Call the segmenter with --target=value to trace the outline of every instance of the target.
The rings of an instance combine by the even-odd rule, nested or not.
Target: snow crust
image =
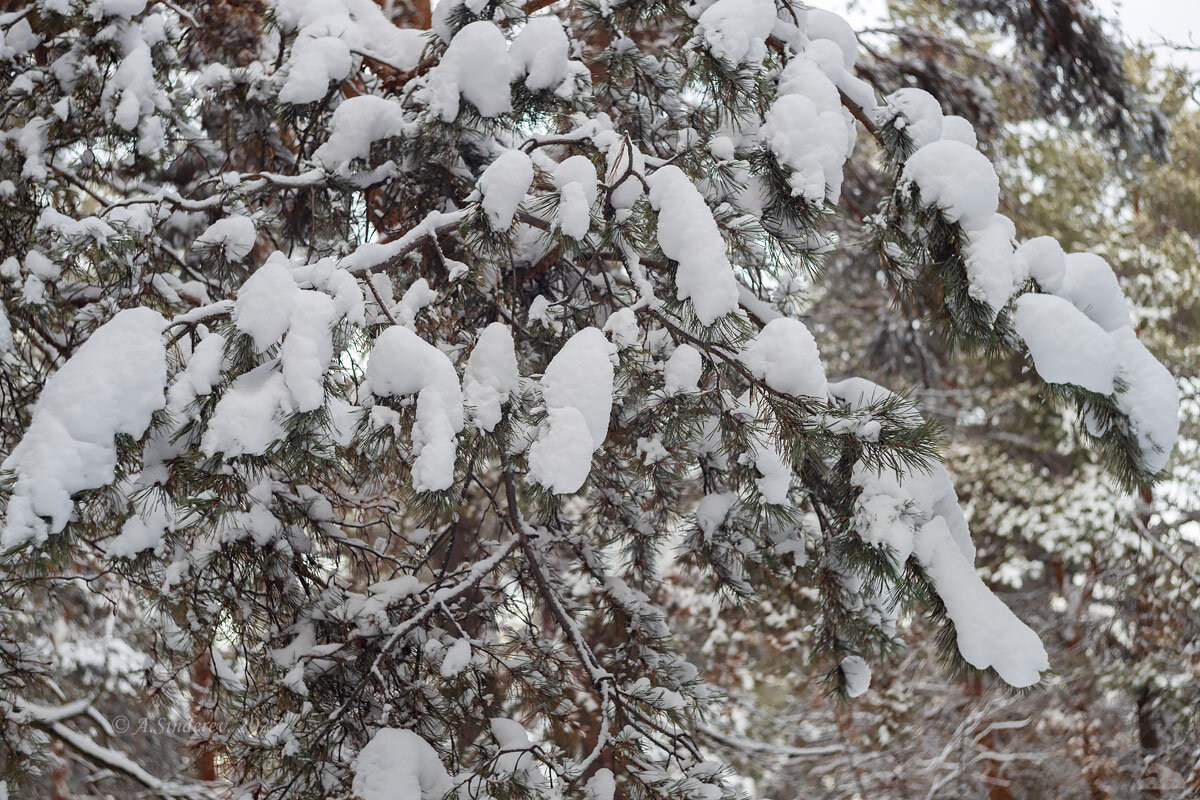
[[[0,544],[8,548],[32,540],[39,544],[65,527],[73,511],[72,494],[106,485],[114,479],[117,455],[114,437],[120,433],[139,439],[148,429],[152,413],[165,407],[166,355],[161,335],[166,323],[162,316],[149,308],[125,309],[97,329],[67,362],[49,378],[32,410],[31,425],[1,466],[17,476],[0,533]]]
[[[416,733],[405,729],[385,728],[379,730],[362,750],[355,761],[352,793],[364,800],[439,800],[453,788],[452,782],[433,747]]]
[[[464,400],[454,365],[444,353],[403,326],[394,326],[387,329],[376,339],[367,364],[366,376],[369,389],[374,395],[401,397],[417,394],[416,417],[412,429],[414,461],[412,467],[412,484],[415,491],[442,491],[450,488],[453,483],[457,436],[464,426]]]
[[[658,241],[664,253],[678,264],[676,279],[678,300],[690,299],[698,319],[705,325],[710,325],[718,318],[735,310],[738,302],[737,282],[726,254],[725,243],[707,204],[697,188],[678,167],[668,164],[646,178],[650,188],[649,198],[652,206],[658,213]]]
[[[557,494],[569,494],[579,490],[590,471],[592,454],[604,444],[611,414],[614,371],[610,356],[612,346],[599,328],[589,327],[574,334],[550,362],[543,375],[541,384],[548,415],[546,424],[529,451],[529,478]]]

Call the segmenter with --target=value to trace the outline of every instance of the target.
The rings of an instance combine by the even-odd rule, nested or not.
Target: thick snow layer
[[[167,393],[168,400],[167,407],[172,414],[177,415],[183,414],[187,406],[197,397],[210,394],[219,380],[224,360],[225,336],[218,334],[210,333],[196,345],[187,361],[185,368],[177,374]]]
[[[634,174],[645,175],[645,155],[634,146],[609,129],[595,135],[593,140],[598,148],[605,150],[606,172],[606,182],[613,187],[609,197],[609,204],[618,211],[631,208],[642,195],[643,191],[642,183]]]
[[[393,310],[397,323],[411,329],[415,328],[416,319],[421,310],[435,302],[438,297],[437,292],[432,289],[425,278],[418,278],[406,289],[399,302]]]
[[[212,247],[220,247],[226,260],[232,262],[240,262],[249,254],[254,245],[257,233],[254,221],[243,215],[234,214],[219,220],[210,225],[196,240],[197,245]]]
[[[778,161],[793,172],[790,181],[794,195],[803,197],[810,202],[818,203],[825,199],[836,202],[843,179],[842,169],[854,146],[856,133],[853,119],[842,106],[837,86],[817,61],[797,56],[789,62],[779,79],[779,97],[769,110],[759,135],[772,151]]]
[[[822,109],[806,96],[799,94],[783,94],[772,104],[760,132],[761,137],[781,165],[793,172],[789,179],[793,196],[800,197],[811,203],[820,203],[827,199],[835,202],[839,196],[842,179],[842,168],[849,151],[846,122],[840,109]]]
[[[278,94],[279,100],[284,103],[295,104],[306,104],[321,100],[327,93],[330,82],[340,82],[349,74],[352,64],[350,48],[342,38],[335,36],[310,36],[302,34],[296,39],[284,69],[285,77]]]
[[[460,638],[456,640],[447,650],[439,669],[440,673],[443,677],[452,677],[458,675],[471,664],[472,652],[469,640]]]
[[[283,416],[293,410],[291,394],[287,388],[283,374],[276,369],[274,362],[268,362],[240,376],[232,383],[218,402],[201,442],[201,451],[210,456],[219,452],[231,457],[246,454],[263,454],[272,444],[284,438]]]
[[[600,448],[607,436],[612,404],[613,368],[610,356],[613,348],[599,328],[589,327],[574,334],[547,366],[541,381],[543,395],[548,408],[571,407],[579,409],[586,420],[595,448]]]
[[[606,321],[602,331],[611,334],[613,343],[620,349],[636,344],[641,338],[641,330],[638,325],[635,311],[629,307],[624,307],[612,313]]]
[[[1143,465],[1149,472],[1157,472],[1165,467],[1178,434],[1180,394],[1175,379],[1138,339],[1132,328],[1124,327],[1110,333],[1120,361],[1119,377],[1125,381],[1128,387],[1114,396],[1119,409],[1128,417],[1131,430],[1136,437],[1141,451]]]
[[[153,412],[165,407],[166,355],[161,335],[166,323],[161,315],[147,307],[123,310],[96,330],[58,371],[50,377],[33,408],[30,426],[1,466],[15,474],[16,480],[9,501],[0,541],[5,548],[32,540],[42,543],[49,533],[61,532],[73,512],[72,495],[80,491],[101,487],[113,481],[117,458],[114,436],[122,433],[139,439],[149,426]]]
[[[590,327],[574,334],[547,366],[541,381],[542,391],[548,414],[546,426],[531,447],[529,452],[530,478],[558,494],[573,493],[579,489],[589,472],[593,452],[601,447],[606,439],[611,412],[614,373],[610,355],[613,347],[598,328]]]
[[[142,27],[138,24],[130,24],[122,37],[122,48],[125,54],[110,84],[105,90],[106,97],[113,98],[119,92],[120,99],[113,111],[113,123],[127,131],[135,131],[143,117],[152,114],[156,107],[157,88],[150,46],[142,34]]]
[[[792,472],[773,442],[760,439],[754,443],[754,452],[755,466],[761,475],[755,482],[764,502],[777,505],[788,505],[788,493],[791,486]]]
[[[1016,250],[1017,257],[1023,267],[1023,273],[1036,281],[1044,292],[1057,293],[1061,290],[1066,266],[1065,255],[1059,242],[1051,236],[1039,236],[1021,243]]]
[[[145,10],[147,0],[98,0],[91,4],[91,10],[96,19],[113,16],[129,19]]]
[[[858,42],[854,30],[846,20],[832,12],[817,8],[808,8],[806,16],[805,31],[809,40],[829,40],[837,44],[843,55],[843,67],[848,72],[852,70],[856,61]]]
[[[13,350],[14,342],[11,325],[6,312],[2,303],[0,303],[0,356]]]
[[[803,323],[798,320],[782,317],[771,321],[763,328],[741,353],[740,359],[755,376],[765,381],[772,389],[798,397],[806,396],[824,400],[827,394],[827,381],[815,340]]]
[[[413,427],[413,450],[415,458],[412,468],[413,488],[418,491],[440,491],[450,488],[453,482],[457,435],[464,426],[463,396],[454,366],[446,355],[405,327],[393,326],[384,331],[375,341],[366,369],[367,384],[374,395],[402,397],[417,394],[416,418]]]
[[[564,234],[581,240],[587,233],[590,226],[591,210],[598,196],[598,180],[594,166],[589,159],[581,155],[575,155],[568,158],[554,166],[553,179],[556,187],[560,193],[560,201],[558,211],[558,223]]]
[[[569,74],[569,42],[559,19],[554,16],[539,16],[531,19],[513,40],[508,54],[514,66],[514,79],[519,79],[521,75],[525,76],[525,87],[532,91],[556,90]]]
[[[37,229],[53,231],[71,242],[75,242],[91,240],[100,245],[104,244],[116,233],[107,222],[94,216],[89,216],[78,219],[61,213],[49,207],[42,210],[37,223]]]
[[[463,378],[463,389],[465,402],[470,411],[473,424],[482,431],[491,432],[501,419],[501,408],[518,384],[519,376],[513,337],[508,326],[499,322],[493,322],[482,331],[468,359]]]
[[[663,252],[678,263],[676,278],[678,300],[690,299],[698,319],[705,325],[710,325],[718,318],[737,309],[738,297],[737,282],[726,254],[725,242],[702,195],[678,167],[668,164],[646,178],[650,188],[650,203],[659,214],[657,236]]]
[[[667,361],[664,367],[664,390],[669,395],[696,392],[702,373],[702,361],[700,353],[690,345],[685,343],[678,345]]]
[[[478,184],[482,197],[481,203],[491,228],[497,231],[505,230],[511,226],[514,216],[530,187],[534,176],[533,166],[530,158],[523,150],[513,149],[503,153],[486,168],[479,179]]]
[[[496,772],[500,774],[514,774],[527,786],[535,790],[532,796],[544,796],[540,790],[545,787],[546,780],[539,770],[539,761],[529,753],[532,747],[528,734],[521,724],[510,718],[491,718],[491,732],[496,739],[501,751],[494,763]]]
[[[957,497],[945,468],[938,463],[926,471],[914,471],[903,476],[903,480],[892,470],[876,473],[863,470],[860,465],[855,468],[854,484],[864,487],[864,500],[871,494],[886,493],[897,499],[901,506],[915,498],[920,499],[916,511],[928,515],[936,515],[945,518],[956,543],[967,559],[973,563],[975,552],[964,513],[958,503]],[[830,384],[829,391],[835,397],[848,404],[851,408],[861,410],[887,401],[895,397],[892,392],[870,381],[860,378],[851,378]],[[908,412],[909,421],[915,424],[921,421],[920,415],[914,410]],[[888,544],[897,544],[893,539]],[[904,554],[912,549],[908,546]]]
[[[1131,325],[1128,304],[1111,268],[1102,257],[1089,253],[1073,253],[1065,256],[1065,269],[1062,285],[1055,293],[1067,299],[1108,332]]]
[[[392,99],[369,95],[362,95],[345,100],[335,109],[330,121],[330,133],[328,138],[314,153],[315,159],[330,167],[339,167],[355,159],[369,159],[371,146],[375,141],[403,135],[405,124],[403,107],[399,102]]]
[[[233,321],[238,329],[252,338],[258,351],[262,352],[278,342],[290,325],[299,291],[290,271],[282,259],[270,260],[253,273],[242,286],[234,306]]]
[[[947,615],[954,623],[958,649],[964,660],[979,669],[993,668],[1002,679],[1016,688],[1032,686],[1040,680],[1042,672],[1050,668],[1048,656],[1037,634],[1014,615],[1008,607],[988,589],[956,545],[944,519],[934,517],[921,527],[916,538],[914,552],[946,607]]]
[[[843,53],[837,44],[827,39],[816,39],[808,42],[803,48],[804,57],[814,63],[820,70],[835,86],[843,77],[845,71],[843,64]]]
[[[947,115],[942,118],[941,138],[960,142],[975,149],[979,143],[973,125],[966,119],[957,115]]]
[[[1024,264],[1016,257],[1014,246],[1015,230],[1011,221],[1003,215],[995,214],[984,222],[969,221],[962,224],[968,237],[964,253],[964,262],[969,284],[969,294],[975,299],[988,304],[992,310],[994,319],[1005,306],[1024,279]]]
[[[975,551],[965,518],[945,469],[939,464],[927,472],[914,472],[901,476],[888,468],[879,473],[863,468],[860,462],[855,468],[852,481],[863,489],[856,503],[854,527],[867,543],[889,546],[898,567],[912,554],[925,569],[956,628],[958,648],[966,661],[980,669],[994,668],[1008,684],[1021,688],[1036,683],[1049,665],[1047,655],[1037,635],[1023,623],[982,582],[974,570]],[[890,392],[864,379],[851,379],[832,384],[829,392],[854,408],[865,408],[888,398]]]
[[[926,91],[910,87],[898,89],[885,98],[886,108],[902,117],[904,121],[903,129],[912,141],[915,150],[919,150],[932,143],[937,142],[943,138],[944,121],[939,101]],[[968,145],[972,150],[974,145]]]
[[[738,65],[745,63],[760,63],[766,51],[765,42],[776,24],[777,12],[774,0],[718,0],[702,12],[698,20],[697,31],[703,38],[707,48],[714,57]]]
[[[165,506],[157,503],[143,512],[131,515],[122,526],[120,533],[105,546],[106,556],[133,558],[143,551],[158,548],[170,523],[170,516]]]
[[[570,494],[579,490],[590,472],[592,455],[595,450],[592,437],[585,418],[578,408],[571,407],[549,408],[544,429],[530,448],[528,457],[530,478],[556,494]]]
[[[385,15],[382,8],[372,0],[272,0],[276,18],[283,31],[297,31],[304,37],[335,36],[343,40],[351,51],[363,53],[406,72],[414,70],[418,64],[425,41],[424,31],[399,28]]]
[[[454,787],[434,748],[416,733],[405,729],[385,728],[378,731],[358,755],[354,765],[354,776],[351,792],[363,800],[439,800]]]
[[[870,686],[871,678],[871,669],[865,660],[859,656],[852,655],[843,659],[840,665],[845,678],[847,695],[852,698],[858,697],[865,693]]]
[[[962,142],[951,140],[939,140],[921,147],[907,160],[902,174],[904,179],[916,184],[924,203],[939,206],[949,221],[962,223],[965,228],[974,224],[985,224],[997,212],[1000,186],[993,166],[983,154]]]
[[[1067,300],[1047,294],[1025,294],[1017,299],[1012,320],[1017,333],[1026,343],[1038,374],[1049,383],[1072,384],[1105,395],[1112,393],[1118,365],[1116,346],[1108,334]]]
[[[616,788],[615,778],[611,770],[607,768],[601,768],[594,773],[584,786],[585,800],[614,800]]]
[[[461,97],[472,103],[483,117],[489,118],[508,113],[512,109],[510,88],[513,66],[508,54],[506,40],[498,27],[489,21],[481,20],[466,25],[454,37],[438,65],[429,75],[426,96],[430,111],[444,122],[450,123],[458,116]]]
[[[943,139],[923,146],[910,157],[903,170],[903,179],[917,186],[922,203],[938,206],[949,221],[959,223],[966,235],[964,258],[971,297],[989,305],[995,318],[1028,275],[1028,264],[1016,255],[1014,246],[1015,230],[1010,220],[997,212],[999,201],[999,180],[987,157],[962,141]]]
[[[290,326],[280,351],[282,371],[287,386],[293,396],[298,411],[305,412],[316,410],[324,404],[324,388],[322,379],[333,355],[332,330],[337,314],[333,299],[323,292],[312,290],[299,290],[296,295]]]
[[[697,523],[703,533],[708,538],[724,524],[730,510],[737,501],[738,497],[735,492],[722,492],[705,495],[698,504],[696,510]]]

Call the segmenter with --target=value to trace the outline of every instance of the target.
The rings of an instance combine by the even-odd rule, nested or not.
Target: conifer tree
[[[1126,491],[1159,481],[1178,428],[1176,382],[1137,339],[1119,283],[1104,259],[1040,238],[1025,242],[998,209],[1001,186],[970,125],[917,88],[882,95],[855,75],[856,35],[837,15],[784,2],[533,4],[442,0],[427,31],[399,28],[370,0],[276,0],[273,4],[42,0],[3,14],[2,287],[5,614],[0,679],[6,774],[34,780],[56,741],[107,779],[162,797],[734,797],[737,783],[696,738],[722,698],[674,632],[668,560],[699,590],[754,609],[764,596],[816,610],[799,629],[831,691],[852,699],[869,686],[872,660],[899,647],[898,618],[927,618],[947,668],[977,671],[1015,688],[1034,687],[1051,666],[1039,638],[979,580],[968,524],[939,456],[940,430],[907,398],[858,377],[831,380],[803,313],[828,254],[854,246],[876,261],[904,308],[922,308],[945,342],[977,360],[1025,359]],[[130,757],[87,695],[67,697],[33,646],[47,637],[36,609],[62,602],[64,586],[99,607],[93,584],[125,615],[143,615],[149,695],[192,705],[197,769]],[[834,232],[843,178],[861,137],[880,148],[887,185],[862,242],[841,242]]]

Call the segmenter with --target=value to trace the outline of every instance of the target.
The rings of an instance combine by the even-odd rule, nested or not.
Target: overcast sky
[[[1155,43],[1165,38],[1176,43],[1190,43],[1200,46],[1200,0],[1094,0],[1097,8],[1106,16],[1118,18],[1127,39]],[[878,19],[886,5],[886,0],[815,0],[814,6],[827,8],[843,15],[856,27],[871,23]],[[1175,63],[1189,64],[1193,70],[1200,71],[1200,53],[1180,53],[1162,48],[1162,55]]]

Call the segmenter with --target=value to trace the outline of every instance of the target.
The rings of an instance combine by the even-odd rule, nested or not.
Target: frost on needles
[[[1018,355],[1061,402],[1125,488],[1161,480],[1178,430],[1176,382],[1136,337],[1136,315],[1107,262],[1041,237],[1025,242],[999,208],[1001,186],[970,125],[915,88],[884,97],[853,74],[858,45],[848,24],[830,12],[756,0],[720,0],[701,9],[662,4],[651,36],[624,35],[649,23],[636,3],[550,5],[529,17],[515,4],[441,0],[428,31],[399,28],[370,0],[278,0],[240,36],[204,38],[187,3],[47,0],[0,18],[0,61],[15,75],[4,111],[1,200],[16,251],[1,264],[0,369],[25,392],[5,457],[3,546],[20,569],[69,571],[78,558],[123,579],[168,667],[211,662],[216,741],[235,781],[264,797],[564,796],[611,800],[621,786],[661,799],[731,797],[736,783],[696,745],[703,719],[721,700],[674,632],[672,593],[687,584],[753,607],[805,586],[803,642],[834,690],[851,699],[870,691],[871,664],[902,641],[915,614],[940,627],[947,665],[989,671],[1012,687],[1034,687],[1051,666],[1039,638],[979,579],[968,522],[940,456],[939,430],[904,396],[827,368],[821,337],[791,286],[819,280],[823,253],[868,247],[898,295],[932,287],[943,301],[932,323],[970,359]],[[850,159],[869,159],[865,138],[875,138],[890,185],[861,242],[839,242],[830,229]],[[90,739],[87,752],[160,795],[175,786]],[[233,664],[213,654],[231,644]]]

